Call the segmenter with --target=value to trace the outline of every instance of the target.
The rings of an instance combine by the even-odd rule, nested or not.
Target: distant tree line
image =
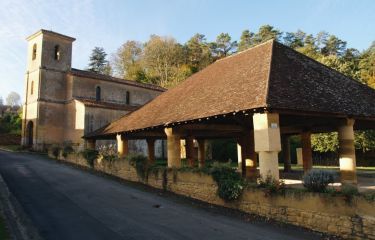
[[[126,41],[112,56],[110,61],[106,60],[107,55],[102,48],[95,48],[90,58],[89,70],[100,73],[112,75],[122,78],[140,82],[156,84],[168,88],[174,86],[194,73],[199,71],[217,60],[244,50],[269,40],[274,39],[366,85],[375,88],[375,40],[365,51],[360,51],[354,48],[347,48],[347,42],[333,35],[323,31],[315,35],[306,33],[301,30],[294,32],[283,32],[269,25],[263,25],[255,32],[248,30],[243,31],[239,41],[234,41],[228,33],[222,33],[218,35],[215,41],[209,43],[203,34],[198,33],[193,36],[185,43],[178,43],[174,38],[155,35],[151,35],[149,40],[143,43],[135,40]],[[337,133],[313,135],[312,141],[314,150],[322,152],[336,151],[338,146]],[[364,151],[375,150],[375,131],[357,131],[356,136],[356,146]]]
[[[243,31],[239,41],[234,41],[228,33],[220,33],[214,42],[208,42],[203,34],[198,33],[193,36],[185,43],[179,43],[172,37],[151,35],[149,40],[143,43],[135,40],[126,41],[116,52],[111,55],[111,59],[107,61],[107,55],[103,48],[95,47],[90,57],[89,70],[100,73],[112,75],[126,79],[155,84],[165,87],[172,87],[196,72],[219,59],[247,49],[270,39],[274,39],[312,58],[361,82],[375,88],[375,41],[366,50],[361,52],[356,49],[347,47],[347,42],[335,36],[323,31],[315,35],[306,33],[300,30],[293,32],[283,32],[269,25],[263,25],[255,32],[248,30]]]

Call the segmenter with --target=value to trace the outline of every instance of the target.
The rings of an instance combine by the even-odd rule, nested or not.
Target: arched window
[[[34,89],[34,81],[32,81],[31,84],[30,90],[30,94],[33,95]]]
[[[96,101],[100,101],[101,99],[101,89],[98,85],[96,88]]]
[[[56,60],[60,60],[60,49],[59,45],[56,45],[54,49],[54,59]]]
[[[130,92],[128,91],[126,91],[126,104],[130,104]]]
[[[35,60],[36,59],[37,49],[37,45],[35,44],[33,45],[32,54],[32,60]]]

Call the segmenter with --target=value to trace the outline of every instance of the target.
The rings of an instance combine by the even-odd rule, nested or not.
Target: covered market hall
[[[128,154],[128,140],[143,139],[147,140],[149,164],[155,162],[155,139],[167,139],[167,167],[181,167],[181,140],[185,141],[186,158],[189,165],[205,166],[205,141],[210,139],[227,138],[237,139],[239,155],[239,171],[247,178],[270,175],[276,179],[280,179],[278,157],[280,151],[288,152],[288,138],[293,135],[301,135],[303,167],[304,171],[309,171],[312,167],[311,134],[317,133],[338,132],[339,144],[339,164],[341,184],[357,184],[356,161],[354,142],[354,130],[375,129],[375,90],[368,87],[274,40],[270,40],[262,44],[217,61],[154,99],[142,107],[105,126],[85,136],[88,148],[94,148],[96,139],[117,139],[118,152],[122,156]],[[286,169],[291,167],[287,155],[284,165]],[[198,155],[194,154],[194,143],[198,144]]]

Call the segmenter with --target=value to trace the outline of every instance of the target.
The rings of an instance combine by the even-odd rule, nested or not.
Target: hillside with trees
[[[204,34],[198,33],[193,36],[185,43],[178,43],[175,38],[155,35],[151,35],[149,40],[143,43],[135,40],[130,40],[121,45],[116,52],[111,55],[110,61],[106,60],[104,50],[100,53],[100,65],[106,65],[106,69],[111,69],[110,74],[122,78],[135,81],[156,84],[168,88],[173,87],[191,75],[217,60],[247,49],[269,40],[274,39],[344,74],[369,87],[375,88],[375,41],[365,50],[361,51],[349,47],[346,41],[341,39],[336,36],[323,31],[315,35],[299,30],[295,32],[284,32],[269,25],[263,25],[256,32],[247,29],[242,32],[240,39],[236,41],[227,33],[220,33],[213,42],[208,42]],[[336,152],[338,147],[337,132],[327,134],[316,134],[311,138],[314,150],[320,152]],[[375,150],[375,131],[356,131],[356,147],[363,152]],[[95,57],[91,56],[89,66],[95,66]]]

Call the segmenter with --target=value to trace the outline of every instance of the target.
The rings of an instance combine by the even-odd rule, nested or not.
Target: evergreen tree
[[[238,45],[238,51],[242,51],[247,49],[253,46],[254,44],[254,33],[253,33],[248,30],[244,30],[241,35],[239,44]]]
[[[108,73],[108,62],[106,59],[107,54],[105,52],[103,48],[99,47],[95,47],[92,51],[89,61],[88,70],[93,72],[103,74]]]
[[[255,44],[259,44],[267,41],[271,39],[275,39],[275,40],[279,41],[282,34],[279,30],[274,28],[273,26],[268,25],[264,25],[260,27],[258,31],[255,35],[254,37],[255,39]]]
[[[229,55],[235,51],[238,45],[236,41],[231,41],[231,38],[229,34],[227,33],[222,33],[218,35],[215,42],[211,43],[210,46],[214,55],[218,59],[225,57]]]
[[[212,58],[210,50],[207,42],[206,41],[205,36],[202,34],[197,33],[190,39],[188,41],[185,45],[186,52],[187,56],[187,63],[190,65],[192,72],[196,72],[202,69],[208,65],[212,62]]]

